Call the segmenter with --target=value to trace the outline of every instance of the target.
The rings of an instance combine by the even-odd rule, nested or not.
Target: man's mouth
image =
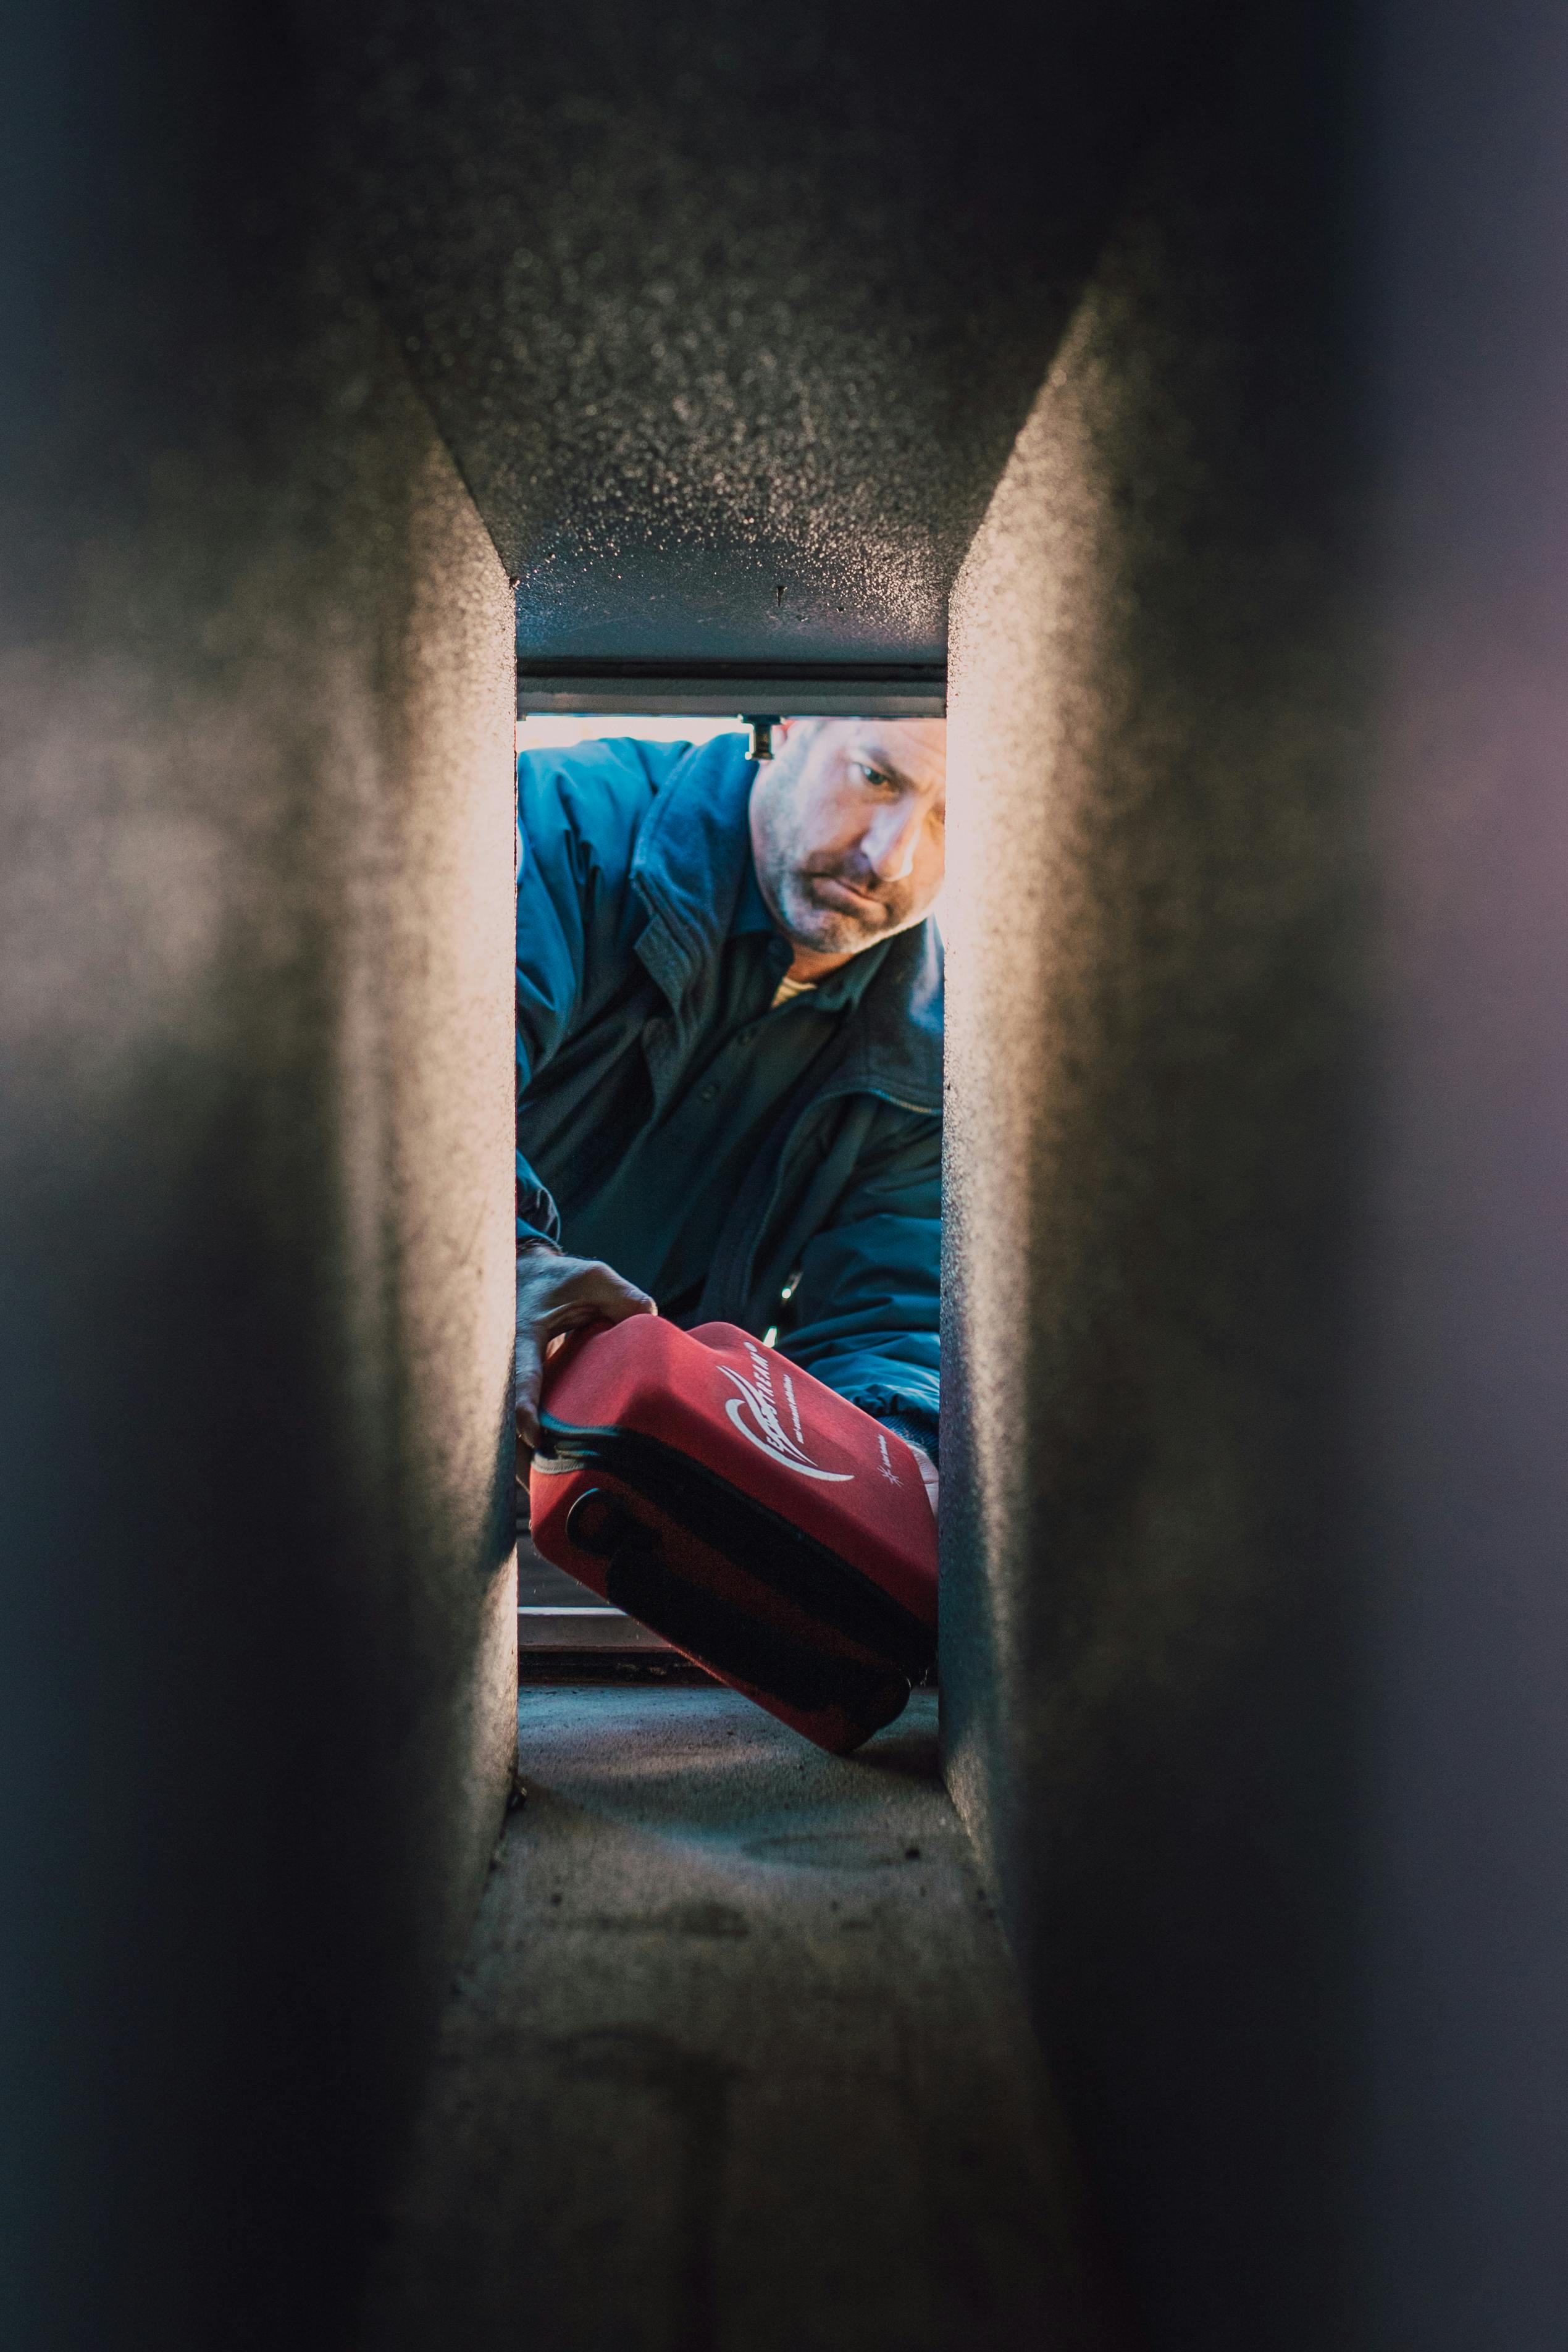
[[[863,916],[873,913],[885,919],[886,907],[881,898],[856,887],[837,876],[819,875],[812,877],[813,887],[835,903],[856,914]]]

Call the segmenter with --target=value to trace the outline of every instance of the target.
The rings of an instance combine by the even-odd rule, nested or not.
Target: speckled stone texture
[[[1342,1971],[1354,1864],[1349,1778],[1359,1766],[1342,1476],[1349,1201],[1357,1106],[1359,664],[1343,530],[1349,478],[1335,409],[1343,372],[1322,290],[1333,185],[1315,152],[1310,78],[1283,40],[1154,153],[1116,226],[958,582],[953,651],[942,1664],[949,1772],[1019,1949],[1071,2120],[1082,2138],[1157,2345],[1277,2352],[1343,2343],[1348,2018]]]
[[[954,638],[943,1681],[950,1774],[1022,1958],[1070,2121],[1082,2137],[1157,2346],[1194,2352],[1552,2351],[1567,2333],[1568,1610],[1564,1582],[1568,927],[1563,924],[1568,326],[1561,17],[1523,6],[1358,11],[1353,44],[1291,54],[1287,12],[1182,135],[1163,142],[1113,236],[958,583]]]
[[[394,2216],[362,2352],[498,2352],[522,2342],[570,2352],[1105,2352],[1117,2343],[1083,2265],[1081,2217],[1058,2155],[1030,2034],[985,1888],[936,1773],[934,1694],[917,1694],[905,1716],[847,1762],[824,1756],[730,1692],[698,1689],[524,1689],[517,1733],[528,1799],[513,1817],[450,2007],[420,2148]]]
[[[511,598],[489,539],[371,304],[320,237],[294,112],[266,28],[68,8],[29,30],[52,76],[8,119],[7,160],[27,165],[7,226],[47,279],[7,311],[0,719],[0,1536],[6,1598],[0,1662],[0,2197],[6,2217],[0,2339],[18,2352],[258,2352],[340,2342],[340,2298],[496,1836],[514,1745],[515,1639],[510,1567]]]
[[[875,0],[757,8],[747,0],[589,0],[571,7],[454,0],[438,9],[396,1],[312,22],[311,37],[328,58],[345,191],[390,317],[519,589],[519,653],[681,659],[940,658],[951,580],[1042,373],[1127,158],[1172,77],[1204,54],[1214,8],[1170,0],[1065,0],[1036,11],[987,0],[955,13]]]

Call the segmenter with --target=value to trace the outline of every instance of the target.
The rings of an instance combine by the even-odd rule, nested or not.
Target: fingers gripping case
[[[916,1459],[902,1440],[795,1365],[734,1327],[716,1323],[687,1332],[659,1318],[639,1317],[573,1336],[547,1366],[540,1421],[549,1452],[535,1454],[530,1479],[531,1535],[538,1551],[821,1747],[843,1755],[897,1716],[936,1654],[937,1534]]]

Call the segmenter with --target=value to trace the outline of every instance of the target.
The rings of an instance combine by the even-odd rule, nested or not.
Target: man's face
[[[799,947],[831,956],[852,955],[921,921],[941,886],[945,865],[946,720],[799,719],[781,723],[779,755],[759,768],[750,800],[750,827],[756,866],[762,895],[777,923]]]

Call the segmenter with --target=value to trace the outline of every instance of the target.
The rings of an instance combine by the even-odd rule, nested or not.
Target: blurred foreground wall
[[[495,1835],[515,1737],[508,1410],[511,596],[491,544],[384,331],[338,265],[288,44],[267,15],[236,32],[203,11],[33,11],[6,136],[6,347],[0,630],[0,1860],[1,2338],[18,2347],[340,2345],[344,2293]]]
[[[998,1878],[1057,2079],[1137,2301],[1157,2347],[1548,2352],[1568,2327],[1568,443],[1563,24],[1521,5],[1260,18],[1234,67],[1147,159],[968,559],[955,598],[945,1706],[953,1787]]]

